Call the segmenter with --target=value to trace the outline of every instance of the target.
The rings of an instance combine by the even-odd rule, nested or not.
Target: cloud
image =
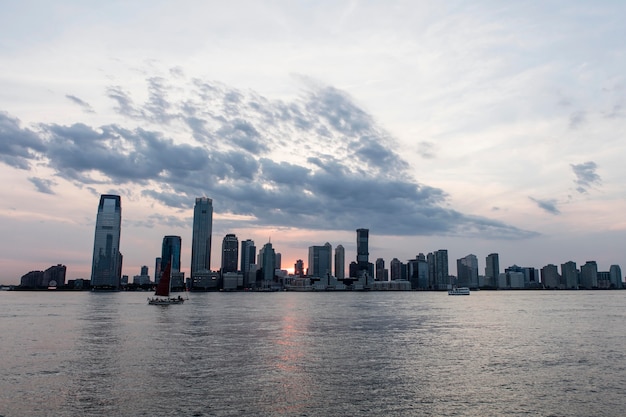
[[[77,97],[72,95],[66,95],[66,96],[69,100],[83,108],[83,110],[87,113],[95,113],[95,112],[92,107],[88,103]]]
[[[584,123],[586,119],[586,113],[582,111],[578,111],[573,113],[570,115],[569,125],[570,129],[575,129]]]
[[[532,197],[529,196],[529,199],[535,203],[536,203],[538,207],[553,215],[558,215],[562,212],[556,207],[556,200],[552,199],[539,199]]]
[[[52,190],[52,186],[56,185],[56,182],[52,181],[52,180],[34,177],[31,177],[27,179],[35,185],[35,186],[39,192],[47,194],[51,194],[53,195],[56,193]]]
[[[45,151],[46,145],[40,136],[35,132],[31,130],[22,128],[18,119],[14,118],[3,112],[0,112],[0,161],[15,168],[26,170],[30,170],[30,162],[37,158],[37,154]]]
[[[427,159],[433,159],[436,157],[435,152],[435,144],[431,142],[426,141],[422,141],[418,143],[419,147],[418,148],[418,154],[424,158]]]
[[[115,111],[132,119],[122,124],[91,126],[81,123],[65,125],[40,123],[36,132],[21,128],[15,119],[1,118],[15,137],[27,138],[16,153],[26,165],[34,158],[60,176],[85,189],[120,187],[142,197],[156,200],[168,207],[189,210],[198,195],[211,196],[216,212],[246,217],[245,226],[293,227],[314,230],[351,230],[367,226],[382,235],[447,235],[515,239],[537,235],[488,218],[466,215],[447,207],[447,195],[443,190],[420,183],[409,174],[408,164],[397,152],[395,140],[343,92],[332,87],[312,86],[291,101],[271,100],[252,91],[242,91],[217,83],[195,79],[188,82],[180,72],[172,79],[153,77],[146,80],[148,94],[144,102],[138,102],[120,86],[109,87],[105,94],[117,104]],[[31,180],[42,191],[53,185]],[[149,228],[155,219],[145,219],[145,226]],[[167,96],[173,90],[180,99]],[[136,120],[141,127],[128,125]]]
[[[577,186],[576,190],[580,193],[587,193],[589,188],[595,185],[601,185],[601,180],[600,176],[596,172],[597,166],[595,162],[591,161],[587,161],[587,162],[579,164],[570,164],[574,173],[576,177],[574,181]]]

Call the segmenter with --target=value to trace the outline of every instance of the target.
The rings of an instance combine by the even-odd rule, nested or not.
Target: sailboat
[[[158,284],[153,298],[148,298],[148,304],[154,305],[158,305],[181,304],[185,301],[181,296],[175,297],[170,297],[171,285],[171,263],[168,263],[166,266],[164,271]]]

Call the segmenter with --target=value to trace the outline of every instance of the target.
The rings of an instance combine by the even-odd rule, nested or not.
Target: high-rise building
[[[402,271],[401,267],[402,263],[399,259],[395,258],[393,258],[390,263],[390,273],[391,279],[392,281],[396,280],[400,280],[403,279],[402,274],[401,276]]]
[[[241,271],[245,276],[250,270],[250,266],[255,264],[256,254],[256,247],[254,241],[248,239],[241,242]]]
[[[598,286],[598,280],[597,273],[598,275],[597,263],[594,261],[587,261],[580,269],[580,277],[579,281],[581,287],[588,289],[597,288]]]
[[[305,274],[304,269],[304,265],[303,260],[299,259],[298,259],[294,265],[294,276],[303,277]]]
[[[561,278],[558,272],[557,266],[552,264],[548,264],[541,269],[541,281],[544,287],[550,289],[560,288]]]
[[[155,260],[155,270],[154,281],[157,285],[160,280],[161,262],[161,258],[159,257],[158,256]]]
[[[221,269],[222,273],[233,272],[237,272],[238,250],[238,240],[235,234],[228,234],[223,238],[222,249],[222,260]]]
[[[427,255],[427,259],[429,271],[429,282],[435,290],[442,290],[447,289],[449,284],[448,261],[448,255],[447,250],[441,249]]]
[[[315,277],[325,277],[332,273],[332,246],[328,242],[321,246],[309,246],[308,267],[308,275]]]
[[[357,229],[357,264],[367,264],[369,261],[369,251],[368,247],[369,235],[369,229]]]
[[[619,265],[611,265],[609,270],[611,287],[616,288],[622,288],[622,274],[621,269]]]
[[[465,257],[457,260],[457,285],[463,287],[478,288],[478,263],[477,258],[474,254],[470,254]]]
[[[361,228],[356,230],[357,234],[357,257],[356,264],[350,266],[350,277],[359,277],[366,273],[373,281],[374,275],[374,265],[369,262],[369,229],[365,229]]]
[[[335,253],[334,274],[337,279],[341,280],[345,278],[345,251],[344,247],[340,243],[335,249]]]
[[[386,281],[388,280],[386,276],[385,275],[385,263],[383,258],[377,258],[375,262],[375,279],[378,281]]]
[[[212,199],[203,197],[195,199],[194,214],[192,236],[191,267],[191,275],[193,279],[195,273],[205,273],[210,271],[211,259],[211,246],[212,224],[212,218],[213,212]]]
[[[119,195],[101,195],[98,210],[96,222],[93,253],[91,277],[91,284],[94,289],[109,289],[118,290],[121,284],[122,257],[119,250],[121,226],[121,200]]]
[[[561,265],[561,278],[563,286],[567,289],[578,289],[579,274],[576,265],[576,263],[572,261],[569,261]]]
[[[400,263],[400,273],[403,278],[401,279],[409,279],[412,289],[427,289],[431,287],[429,283],[429,265],[426,257],[423,253],[419,253],[414,260],[410,260],[405,264]],[[434,256],[431,256],[433,260],[434,264]]]
[[[171,273],[180,272],[180,268],[181,266],[180,262],[181,258],[182,240],[180,236],[173,236],[164,236],[162,244],[161,264],[162,272],[168,263],[171,263]]]
[[[485,279],[485,286],[493,287],[497,287],[498,283],[498,278],[500,273],[499,266],[499,256],[497,253],[493,253],[486,256]]]
[[[276,262],[275,255],[275,251],[272,246],[271,242],[267,242],[259,252],[259,256],[258,264],[262,269],[262,277],[263,281],[262,285],[264,288],[272,285],[274,279]]]

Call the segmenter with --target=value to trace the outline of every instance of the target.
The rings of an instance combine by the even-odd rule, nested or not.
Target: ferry
[[[456,288],[455,286],[455,288],[448,290],[448,295],[470,295],[470,291],[468,287],[462,287]]]

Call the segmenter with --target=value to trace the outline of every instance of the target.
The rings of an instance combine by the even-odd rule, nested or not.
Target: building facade
[[[321,246],[309,246],[308,263],[308,275],[314,277],[325,277],[332,273],[332,246],[328,242]]]
[[[107,289],[118,290],[121,285],[122,256],[119,250],[121,227],[121,199],[119,195],[101,195],[97,213],[94,242],[92,262],[91,281],[92,288],[96,289]]]
[[[192,280],[195,272],[206,272],[210,271],[211,263],[211,250],[212,220],[213,212],[212,199],[202,197],[195,200],[193,224],[192,237],[191,260],[191,271]]]
[[[254,241],[248,239],[241,242],[241,262],[240,271],[245,275],[250,272],[251,266],[256,264],[256,247]]]
[[[340,244],[335,247],[335,253],[334,274],[337,279],[341,280],[345,278],[345,248]]]
[[[223,238],[222,247],[222,256],[221,269],[222,273],[233,272],[237,272],[238,254],[238,248],[239,244],[238,239],[235,234],[228,234]]]

